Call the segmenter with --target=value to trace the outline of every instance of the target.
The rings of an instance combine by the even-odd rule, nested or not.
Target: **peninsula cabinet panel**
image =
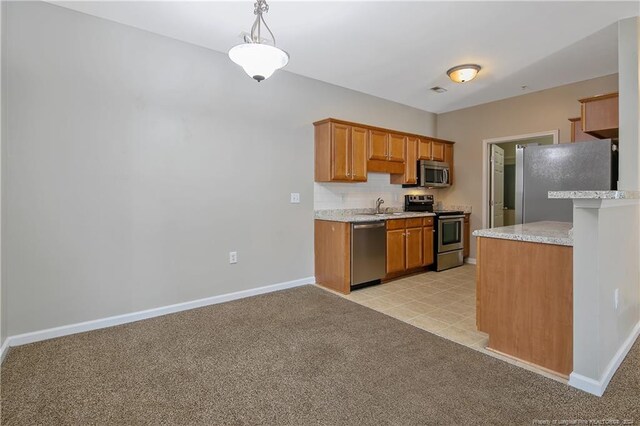
[[[434,230],[433,226],[423,227],[423,265],[426,266],[430,265],[434,263]]]
[[[388,152],[389,133],[375,130],[369,130],[369,160],[387,160]]]
[[[363,182],[367,180],[367,152],[368,130],[360,127],[351,127],[351,134],[351,180]]]
[[[405,270],[406,259],[405,253],[406,249],[405,244],[405,228],[402,229],[388,230],[387,235],[386,252],[387,256],[386,265],[386,270],[387,274],[402,272]]]
[[[318,220],[314,220],[314,227],[315,233],[314,237],[315,271],[316,282],[320,285],[345,294],[350,293],[350,243],[351,223]]]
[[[390,161],[405,162],[405,145],[406,137],[402,135],[393,134],[389,134],[389,138],[388,143],[389,143],[388,156],[388,160]]]
[[[476,240],[478,245],[477,268],[477,322],[479,330],[489,334],[489,349],[526,361],[563,376],[568,376],[573,369],[573,247],[480,237]]]

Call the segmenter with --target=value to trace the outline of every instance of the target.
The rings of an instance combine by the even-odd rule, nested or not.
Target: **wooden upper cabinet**
[[[389,137],[389,133],[376,130],[369,130],[369,160],[387,160],[388,153]]]
[[[444,162],[448,163],[449,167],[449,181],[450,185],[453,185],[454,181],[454,161],[453,148],[453,144],[447,143],[445,144],[444,145]]]
[[[332,122],[326,121],[316,124],[315,129],[315,181],[322,182],[341,181],[339,182],[362,181],[367,181],[367,157],[368,129]]]
[[[418,160],[431,160],[431,157],[432,143],[430,140],[426,139],[419,139],[418,144]]]
[[[367,172],[387,173],[391,175],[390,179],[392,184],[417,184],[417,160],[447,161],[453,166],[453,142],[435,139],[336,119],[330,118],[314,123],[315,131],[315,182],[367,182]]]
[[[388,160],[390,161],[405,162],[405,142],[407,138],[404,135],[392,134],[389,134],[388,145],[389,145],[388,152]]]
[[[432,160],[435,161],[444,161],[445,144],[441,142],[433,141],[432,142]]]
[[[350,149],[351,155],[351,170],[350,177],[352,181],[367,181],[367,156],[368,134],[368,129],[357,127],[351,127],[351,145]]]
[[[571,123],[571,142],[580,142],[585,141],[598,140],[598,138],[589,134],[582,132],[582,125],[581,116],[576,118],[570,118],[569,120]]]
[[[405,138],[405,152],[406,158],[404,170],[404,174],[392,174],[390,180],[392,184],[417,184],[417,157],[418,143],[419,139],[414,137],[409,137]]]
[[[406,259],[406,270],[423,266],[423,232],[422,227],[417,227],[415,228],[407,228],[406,231],[405,241],[406,245],[405,255]]]
[[[598,138],[617,138],[619,125],[619,95],[617,92],[604,95],[596,96],[578,100],[581,104],[581,111],[582,131]]]
[[[348,172],[350,168],[350,155],[349,151],[350,139],[350,127],[341,124],[331,123],[332,143],[332,157],[331,180],[348,180],[349,176]]]

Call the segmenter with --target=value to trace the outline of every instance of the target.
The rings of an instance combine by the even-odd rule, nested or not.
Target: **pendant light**
[[[480,65],[474,64],[467,64],[463,65],[460,65],[452,68],[447,71],[447,75],[449,76],[452,81],[459,83],[464,83],[469,81],[475,78],[481,69]]]
[[[250,35],[244,35],[244,43],[235,46],[229,50],[228,55],[233,62],[241,66],[248,75],[259,82],[268,78],[277,70],[286,66],[289,60],[289,55],[284,51],[276,47],[275,37],[264,20],[263,13],[268,13],[269,7],[266,0],[257,0],[254,6],[254,12],[256,19],[251,29]],[[263,24],[272,39],[265,39],[261,38],[261,27]]]

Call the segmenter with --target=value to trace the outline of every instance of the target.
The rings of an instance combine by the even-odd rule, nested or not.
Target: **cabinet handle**
[[[350,173],[348,172],[345,174],[348,176],[350,176]]]

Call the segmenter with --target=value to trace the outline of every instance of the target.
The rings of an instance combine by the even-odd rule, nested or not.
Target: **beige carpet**
[[[1,368],[2,425],[61,424],[368,424],[531,424],[536,419],[630,419],[640,423],[640,346],[637,342],[602,398],[594,397],[439,337],[312,286],[298,288],[101,330],[13,348]]]

